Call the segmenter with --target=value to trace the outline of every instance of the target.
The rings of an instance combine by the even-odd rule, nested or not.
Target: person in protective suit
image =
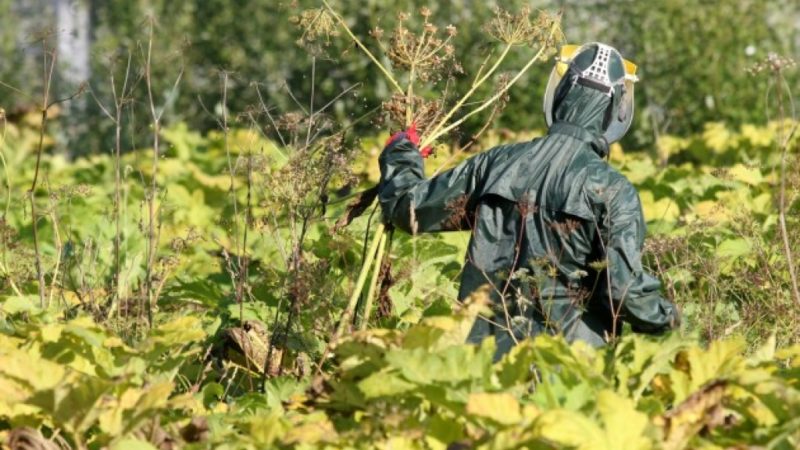
[[[625,135],[632,121],[635,65],[624,60],[616,49],[596,42],[580,46],[563,46],[550,78],[543,106],[549,133],[533,141],[499,146],[475,156],[443,174],[426,180],[415,129],[393,135],[379,159],[382,178],[378,191],[385,221],[409,233],[472,230],[458,298],[463,299],[482,286],[489,285],[494,315],[477,320],[468,340],[475,343],[490,335],[495,335],[499,357],[520,339],[543,332],[562,333],[570,342],[579,339],[599,347],[621,331],[620,320],[630,323],[635,332],[658,334],[678,325],[679,312],[675,305],[662,296],[660,282],[642,269],[641,254],[646,228],[638,193],[631,183],[605,161],[610,144]]]

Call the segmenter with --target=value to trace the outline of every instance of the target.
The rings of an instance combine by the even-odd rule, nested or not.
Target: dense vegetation
[[[638,187],[649,229],[645,261],[685,313],[681,330],[655,339],[625,332],[622,338],[598,350],[545,335],[522,343],[500,361],[492,361],[494,342],[466,346],[465,334],[486,303],[481,292],[462,304],[454,300],[469,233],[410,236],[397,232],[368,279],[376,296],[371,312],[354,293],[379,212],[372,208],[349,224],[342,221],[352,196],[378,181],[377,157],[389,133],[377,130],[367,109],[389,97],[366,67],[353,72],[354,55],[326,61],[323,57],[347,47],[340,33],[320,34],[324,49],[307,40],[310,27],[292,28],[289,15],[303,27],[303,11],[295,10],[274,27],[292,46],[298,73],[277,75],[291,80],[291,92],[269,83],[246,86],[241,75],[223,71],[205,92],[191,82],[196,65],[176,66],[162,53],[159,27],[130,25],[138,40],[104,67],[103,84],[90,83],[81,99],[90,102],[100,148],[60,150],[80,142],[63,139],[73,89],[64,101],[46,74],[40,87],[46,114],[4,109],[0,122],[0,440],[12,448],[148,449],[153,448],[577,448],[581,449],[796,448],[800,443],[800,311],[792,289],[800,246],[800,170],[791,96],[792,61],[774,56],[753,69],[736,89],[750,89],[720,117],[687,111],[678,135],[658,130],[645,148],[614,144],[609,161]],[[542,86],[549,61],[527,74],[528,86],[516,85],[504,101],[506,122],[520,131],[468,122],[460,133],[481,136],[465,151],[458,133],[447,135],[427,163],[428,174],[499,143],[537,137],[514,101],[535,102],[527,96]],[[219,57],[250,51],[275,60],[281,54],[223,42]],[[325,85],[332,67],[364,84]],[[214,23],[238,12],[222,6],[206,32],[215,33]],[[458,20],[469,54],[473,37],[463,17]],[[517,68],[529,48],[516,48],[508,66]],[[182,116],[174,112],[189,104],[203,114]],[[766,113],[750,100],[766,93]],[[255,7],[254,19],[276,20]],[[445,8],[420,15],[449,17]],[[321,10],[312,10],[311,23],[318,27]],[[549,41],[532,29],[544,50]],[[664,74],[653,83],[675,83]],[[713,82],[693,71],[688,78]],[[664,15],[692,21],[693,15]],[[435,101],[433,89],[423,101]]]

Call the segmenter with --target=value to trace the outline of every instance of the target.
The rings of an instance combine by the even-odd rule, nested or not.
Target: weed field
[[[532,140],[547,132],[539,125],[514,130],[494,125],[515,94],[515,84],[534,64],[549,64],[563,38],[558,14],[498,11],[486,25],[498,64],[482,63],[459,95],[448,92],[450,78],[465,76],[450,46],[459,39],[455,27],[435,26],[429,9],[401,17],[392,29],[359,34],[324,0],[317,8],[298,12],[291,26],[315,65],[343,38],[365,64],[387,73],[377,114],[345,124],[335,117],[339,102],[371,86],[345,86],[336,96],[295,99],[294,110],[278,110],[255,82],[251,87],[259,102],[240,111],[228,108],[229,84],[237,83],[235,73],[219,73],[221,103],[201,106],[216,126],[195,130],[170,109],[181,86],[183,69],[150,71],[155,28],[149,23],[135,53],[127,53],[109,68],[110,96],[88,84],[64,99],[52,96],[47,72],[34,110],[0,110],[0,447],[15,449],[254,449],[271,448],[494,449],[794,449],[800,447],[800,297],[796,291],[800,254],[800,144],[790,87],[783,74],[793,63],[773,55],[751,71],[769,83],[766,106],[774,113],[762,124],[709,119],[692,132],[659,134],[650,142],[613,143],[607,160],[637,187],[648,228],[643,263],[664,285],[664,295],[681,308],[680,328],[659,336],[638,335],[628,327],[601,349],[545,334],[521,342],[496,361],[494,339],[467,345],[467,333],[488,307],[487,291],[456,300],[470,231],[414,235],[384,228],[373,189],[381,180],[378,158],[391,132],[419,122],[423,147],[431,144],[434,154],[424,161],[428,177],[499,144]],[[107,128],[101,148],[61,152],[70,101],[92,101]],[[527,52],[510,73],[493,72],[510,52]],[[52,69],[55,52],[44,41],[44,67]],[[314,66],[308,85],[325,82]]]

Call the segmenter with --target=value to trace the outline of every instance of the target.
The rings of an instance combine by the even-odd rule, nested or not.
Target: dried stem
[[[122,190],[121,171],[122,131],[124,108],[129,102],[129,85],[132,59],[132,55],[129,51],[122,87],[118,90],[113,70],[110,71],[109,81],[113,98],[114,110],[112,114],[97,98],[91,89],[90,92],[98,106],[115,127],[114,158],[115,177],[113,219],[115,225],[114,248],[114,259],[115,263],[114,278],[114,295],[106,317],[109,321],[116,313],[119,317],[119,307],[122,295],[120,279],[122,263],[121,258],[121,243],[122,235],[121,226]]]
[[[144,291],[147,303],[148,324],[152,327],[153,322],[152,313],[153,306],[152,301],[153,266],[155,262],[156,247],[155,230],[155,198],[158,186],[157,182],[159,154],[160,117],[157,113],[152,91],[152,76],[151,69],[153,34],[154,23],[151,18],[144,74],[152,120],[153,138],[152,178],[149,191],[146,196],[148,212],[147,243],[146,273]]]
[[[230,179],[229,192],[233,209],[233,234],[232,238],[236,252],[236,269],[231,271],[231,275],[235,293],[235,299],[239,307],[239,317],[240,323],[243,323],[243,311],[242,296],[243,290],[241,286],[243,282],[242,277],[243,248],[239,249],[240,240],[239,237],[240,233],[238,203],[236,196],[235,172],[231,156],[229,137],[228,116],[227,99],[230,73],[222,70],[222,117],[219,125],[223,133],[223,142]],[[245,223],[244,227],[245,231],[247,226]]]
[[[149,22],[149,30],[146,55],[145,56],[144,78],[147,90],[148,101],[152,122],[153,143],[152,166],[152,175],[149,191],[146,196],[148,220],[147,229],[147,246],[146,273],[143,294],[147,302],[148,326],[153,327],[153,310],[158,299],[157,292],[153,288],[154,267],[156,259],[157,248],[160,235],[161,224],[156,224],[157,216],[161,212],[156,210],[156,197],[158,190],[158,173],[160,153],[160,133],[161,121],[164,109],[158,110],[155,103],[152,84],[152,48],[154,40],[154,29],[155,21],[152,17]],[[182,66],[172,88],[172,92],[176,91],[182,77],[184,70]]]
[[[39,245],[38,226],[38,221],[35,198],[35,194],[37,187],[41,164],[41,158],[43,151],[45,131],[47,126],[51,83],[56,62],[56,53],[48,49],[47,43],[43,39],[43,59],[44,83],[42,99],[40,129],[34,173],[30,188],[28,192],[31,210],[32,232],[34,244],[35,262],[38,284],[38,291],[41,309],[46,307],[45,298],[45,291],[46,287]]]
[[[109,317],[115,312],[119,314],[118,308],[121,301],[121,291],[120,274],[122,262],[121,261],[121,194],[122,188],[121,183],[121,164],[122,128],[123,110],[126,100],[132,56],[129,51],[123,84],[120,93],[117,95],[113,72],[110,80],[115,103],[115,117],[114,121],[115,127],[115,173],[114,214],[115,230],[114,247],[115,269],[114,277],[115,289],[114,301],[116,305],[112,304],[109,313]]]
[[[787,208],[786,193],[786,184],[787,178],[786,171],[789,143],[797,128],[796,123],[791,132],[787,134],[784,133],[786,114],[784,102],[784,89],[788,91],[788,96],[790,103],[792,100],[791,93],[780,69],[776,69],[774,72],[776,87],[777,102],[779,121],[779,130],[778,142],[781,152],[780,186],[779,191],[779,221],[784,252],[787,262],[792,290],[792,294],[795,307],[800,307],[800,288],[798,288],[798,281],[786,223],[786,212]],[[792,120],[794,123],[794,108],[792,103]]]
[[[61,263],[61,257],[63,250],[63,243],[59,227],[59,221],[56,209],[55,201],[51,200],[49,211],[49,215],[53,226],[55,250],[57,255],[55,265],[52,271],[52,277],[50,281],[50,291],[47,303],[51,303],[56,290]],[[52,200],[49,181],[45,180],[47,188],[48,194]]]

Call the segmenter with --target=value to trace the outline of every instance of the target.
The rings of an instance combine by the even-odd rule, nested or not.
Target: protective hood
[[[608,144],[619,140],[625,135],[630,126],[633,116],[634,84],[638,79],[636,75],[636,65],[623,59],[617,50],[607,45],[599,43],[590,43],[582,46],[566,45],[562,47],[556,64],[551,73],[545,94],[543,107],[548,128],[558,121],[581,127],[600,137]]]

